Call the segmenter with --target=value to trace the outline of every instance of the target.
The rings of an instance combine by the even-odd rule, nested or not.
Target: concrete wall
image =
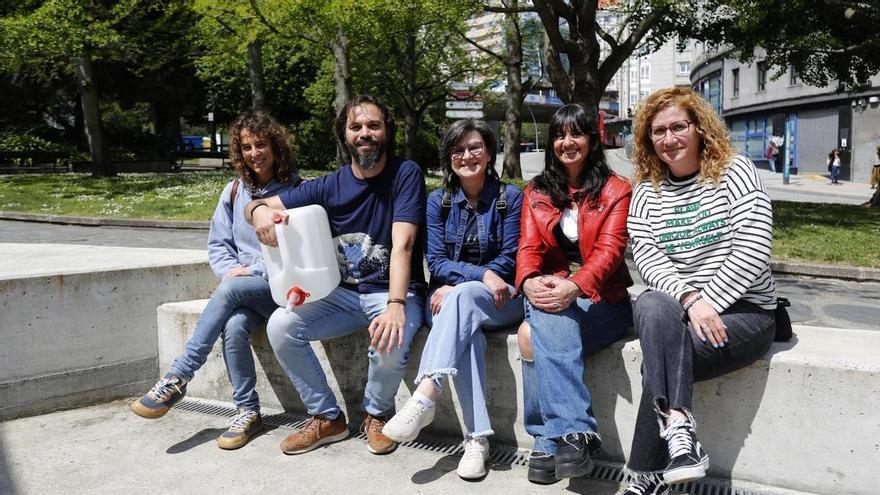
[[[876,487],[873,471],[880,461],[880,375],[880,333],[795,326],[797,336],[791,343],[775,344],[763,358],[747,368],[724,377],[695,385],[694,404],[701,440],[711,457],[711,475],[817,493],[874,494]],[[603,457],[620,461],[628,457],[641,387],[641,356],[637,341],[620,342],[588,359],[585,375],[604,442]],[[487,398],[495,435],[492,442],[531,448],[531,440],[522,427],[521,367],[518,361],[515,336],[505,331],[488,334]],[[361,421],[360,404],[366,379],[366,334],[360,333],[314,345],[336,395],[343,401],[350,422]],[[258,389],[263,407],[278,407],[297,412],[305,412],[297,394],[278,365],[261,328],[254,338],[258,368]],[[160,368],[165,371],[180,352],[206,300],[162,305],[158,310]],[[232,395],[218,343],[206,365],[188,387],[189,396],[228,401]],[[435,422],[428,428],[435,435],[461,437],[462,428],[452,392],[445,390],[439,401]],[[397,397],[398,407],[409,397],[427,332],[423,330],[416,338],[408,371]]]
[[[7,259],[0,264],[0,389],[0,420],[130,396],[152,385],[157,375],[157,329],[154,307],[165,302],[207,296],[217,283],[206,261],[206,253],[196,251],[78,246],[1,244]]]
[[[853,111],[852,137],[854,145],[851,157],[852,182],[869,182],[873,165],[880,162],[876,153],[876,148],[880,143],[880,103],[866,105],[865,109],[858,109]]]

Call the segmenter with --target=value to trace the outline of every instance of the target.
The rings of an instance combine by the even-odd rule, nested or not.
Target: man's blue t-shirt
[[[389,291],[389,272],[393,222],[408,222],[419,226],[419,237],[413,245],[410,276],[410,290],[419,292],[424,288],[423,249],[422,235],[425,220],[426,190],[422,173],[416,162],[389,159],[380,175],[367,179],[357,179],[349,163],[328,176],[303,182],[298,188],[286,190],[278,196],[286,209],[317,204],[327,211],[331,233],[337,246],[337,254],[342,280],[341,286],[363,293],[385,292]]]

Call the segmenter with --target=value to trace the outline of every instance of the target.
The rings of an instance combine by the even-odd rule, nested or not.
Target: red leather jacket
[[[627,218],[632,192],[629,182],[613,173],[602,189],[598,203],[580,202],[578,214],[578,242],[583,261],[583,268],[571,276],[566,256],[552,232],[561,219],[562,211],[553,205],[548,195],[533,189],[531,183],[524,191],[521,220],[521,234],[516,262],[515,287],[519,293],[526,279],[543,274],[550,274],[568,278],[580,288],[584,296],[595,302],[602,300],[615,303],[628,296],[627,287],[634,285],[624,261],[627,233]]]

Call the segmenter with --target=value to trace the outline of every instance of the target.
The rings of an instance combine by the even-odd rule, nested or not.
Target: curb
[[[0,220],[5,220],[70,225],[93,226],[108,226],[150,228],[177,229],[209,230],[209,221],[184,221],[154,220],[84,217],[6,212],[0,211]],[[770,264],[773,273],[851,280],[862,282],[880,282],[880,268],[857,267],[844,265],[834,265],[784,260],[771,260]],[[632,261],[632,255],[628,247],[625,255],[628,260]]]
[[[6,220],[69,225],[94,226],[107,226],[153,228],[209,230],[209,221],[179,221],[111,218],[69,216],[7,212],[0,211],[0,220]]]

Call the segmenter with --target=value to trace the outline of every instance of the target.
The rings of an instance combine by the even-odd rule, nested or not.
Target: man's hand
[[[580,289],[573,281],[556,276],[546,275],[528,279],[523,286],[523,290],[531,303],[536,308],[546,312],[556,313],[567,309],[571,304],[581,293]]]
[[[699,338],[704,342],[709,341],[716,348],[723,347],[725,342],[727,342],[726,327],[719,315],[711,305],[703,299],[699,299],[691,305],[687,312],[689,320],[694,328]]]
[[[491,270],[487,269],[483,277],[483,282],[490,290],[493,294],[495,302],[496,308],[500,310],[510,299],[510,293],[508,285],[505,281]]]
[[[402,304],[394,303],[390,303],[382,314],[373,319],[368,329],[371,339],[370,344],[380,352],[392,352],[396,343],[397,348],[402,348],[404,341],[405,308]]]
[[[244,276],[248,276],[251,274],[249,268],[245,266],[241,266],[229,270],[223,275],[223,279],[227,279],[235,277]]]
[[[431,314],[436,315],[440,312],[443,299],[454,287],[450,285],[444,285],[435,290],[431,297],[430,304]]]
[[[253,215],[253,222],[258,240],[262,243],[273,247],[277,247],[277,237],[275,227],[276,224],[286,224],[288,220],[288,215],[284,212],[263,207],[256,210]]]

